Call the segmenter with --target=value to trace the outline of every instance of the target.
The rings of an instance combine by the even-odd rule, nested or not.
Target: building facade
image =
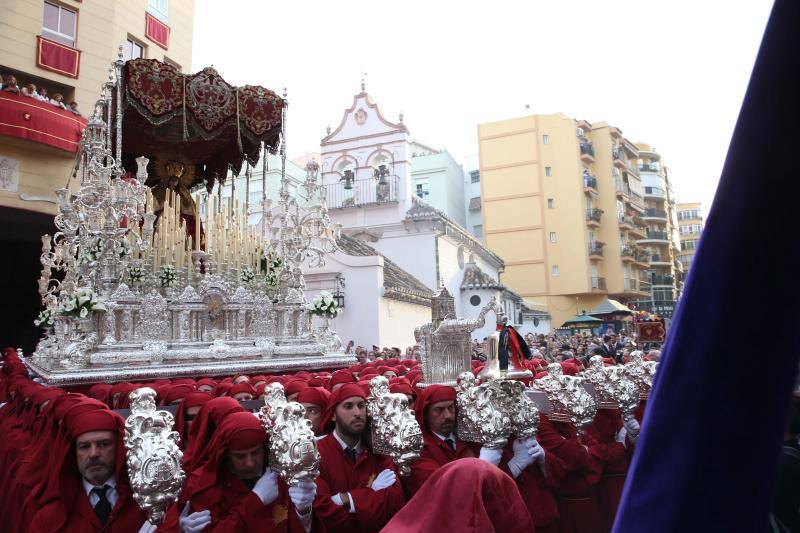
[[[639,151],[636,145],[624,137],[619,129],[602,122],[592,124],[558,113],[549,115],[532,115],[478,125],[479,165],[484,243],[504,259],[505,265],[502,282],[528,302],[543,303],[555,327],[579,313],[596,308],[606,297],[628,304],[651,295],[647,271],[651,263],[647,250],[638,243],[647,236],[646,209],[643,186],[638,167]]]
[[[434,150],[410,139],[408,129],[402,121],[390,122],[362,87],[362,91],[354,96],[352,105],[346,109],[338,127],[321,141],[321,177],[326,189],[331,218],[342,225],[344,234],[367,245],[432,292],[443,286],[454,296],[457,316],[466,318],[477,316],[481,308],[493,297],[504,306],[511,322],[525,330],[519,321],[530,314],[523,313],[523,301],[501,283],[498,276],[505,266],[503,260],[485,246],[446,211],[429,203],[426,198],[433,195],[433,179],[441,183],[454,180],[459,183],[452,190],[435,196],[445,206],[463,214],[463,171],[446,152]],[[349,302],[347,311],[335,320],[345,321],[345,313],[360,313],[362,299],[368,297],[368,292],[358,293],[345,288],[345,300]],[[495,328],[491,314],[485,327],[473,333],[474,338],[483,338]],[[417,184],[425,184],[424,177],[429,177],[430,195],[417,195]],[[413,328],[402,331],[406,338],[402,345],[413,344]],[[536,317],[543,330],[548,318],[541,313]],[[375,335],[365,329],[361,335]]]
[[[466,222],[464,203],[464,197],[463,168],[446,149],[439,150],[417,141],[412,141],[410,145],[411,155],[411,171],[413,192],[417,197],[446,214],[461,226],[465,226]]]
[[[676,204],[676,208],[680,241],[680,253],[678,258],[682,265],[684,278],[687,275],[694,258],[695,250],[698,244],[704,225],[704,219],[700,202],[691,202],[689,203],[680,203]]]
[[[55,190],[76,185],[67,180],[73,169],[86,119],[92,112],[102,86],[108,81],[109,69],[118,56],[118,47],[122,45],[124,59],[139,57],[160,59],[184,70],[191,68],[194,9],[194,0],[106,0],[102,1],[56,0],[14,0],[3,2],[0,11],[0,71],[4,85],[12,75],[21,92],[0,90],[0,244],[7,257],[0,275],[0,289],[15,304],[0,312],[0,343],[5,346],[20,346],[27,351],[32,349],[41,332],[32,325],[40,307],[36,281],[40,272],[41,234],[54,234],[53,215],[57,212]],[[65,105],[75,102],[81,116],[52,104],[59,93]],[[36,98],[28,96],[29,85],[34,85]],[[42,98],[44,88],[47,99]]]
[[[463,186],[464,192],[464,204],[466,223],[466,227],[478,241],[484,242],[481,189],[479,161],[477,155],[465,157],[464,166]]]
[[[641,143],[637,145],[639,150],[639,171],[643,182],[646,210],[644,219],[647,224],[647,237],[638,243],[647,250],[650,259],[647,274],[651,289],[649,297],[637,301],[637,308],[658,314],[670,320],[681,292],[683,277],[683,268],[679,259],[681,244],[678,234],[678,220],[674,193],[669,175],[669,170],[659,154],[648,144]]]

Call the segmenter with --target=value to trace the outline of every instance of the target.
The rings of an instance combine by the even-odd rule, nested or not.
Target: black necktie
[[[348,447],[344,450],[350,462],[354,463],[356,460],[356,450]]]
[[[448,437],[445,441],[454,452],[456,449],[456,445],[455,441],[451,438]]]
[[[94,510],[100,520],[101,524],[106,525],[112,510],[111,504],[110,503],[106,496],[106,492],[110,488],[107,484],[102,487],[96,487],[90,490],[91,492],[97,495],[99,499],[98,503],[94,506]]]

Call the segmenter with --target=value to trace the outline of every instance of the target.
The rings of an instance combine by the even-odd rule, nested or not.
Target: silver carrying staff
[[[371,432],[372,448],[374,453],[391,457],[401,476],[409,476],[411,464],[419,458],[423,443],[421,430],[413,412],[408,406],[408,401],[406,395],[390,392],[387,378],[380,376],[375,376],[370,382],[371,393],[367,400],[367,409],[368,415],[371,419]]]
[[[269,437],[269,467],[276,472],[291,486],[303,481],[313,481],[318,477],[320,458],[310,421],[305,418],[305,409],[301,403],[287,401],[283,387],[280,383],[270,383],[265,389],[265,405],[260,409],[259,418]]]
[[[182,453],[179,447],[179,434],[172,430],[174,420],[172,414],[166,411],[156,409],[156,392],[148,387],[142,387],[130,393],[131,414],[126,418],[124,443],[127,450],[127,464],[130,483],[134,499],[141,509],[147,513],[149,522],[157,526],[162,523],[167,509],[178,499],[185,480],[185,474],[181,468]]]

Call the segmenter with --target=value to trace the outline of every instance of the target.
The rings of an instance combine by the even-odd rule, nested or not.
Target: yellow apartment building
[[[544,302],[555,326],[583,311],[589,311],[608,297],[626,303],[649,298],[650,290],[647,274],[650,261],[647,251],[637,243],[646,236],[647,227],[643,185],[638,173],[639,153],[637,146],[625,138],[619,129],[604,123],[590,123],[557,113],[549,115],[532,115],[478,125],[478,134],[484,233],[487,246],[501,256],[507,264],[501,281],[531,303]]]
[[[76,101],[80,117],[47,101],[7,91],[0,91],[0,244],[5,259],[0,276],[0,289],[15,302],[0,313],[0,344],[30,346],[30,338],[38,335],[38,331],[28,331],[38,309],[37,277],[42,265],[37,263],[41,247],[40,234],[54,232],[53,217],[56,211],[55,189],[63,188],[74,165],[81,132],[104,83],[108,80],[110,64],[117,59],[118,47],[123,46],[124,59],[143,57],[159,59],[185,71],[191,70],[194,8],[194,0],[14,0],[2,2],[0,13],[0,75],[14,75],[20,90],[29,84],[34,84],[38,95],[44,87],[50,100],[60,93],[65,104]],[[17,307],[16,302],[37,307],[34,312]]]
[[[704,220],[700,201],[689,203],[677,203],[676,206],[680,243],[680,253],[678,258],[683,268],[684,276],[687,274],[693,261],[695,250],[700,238],[704,224]]]

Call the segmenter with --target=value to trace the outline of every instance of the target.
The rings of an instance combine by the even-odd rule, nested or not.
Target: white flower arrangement
[[[307,307],[310,312],[314,315],[330,318],[336,317],[341,311],[341,309],[331,293],[327,291],[321,291]]]
[[[132,284],[137,284],[141,283],[144,279],[145,275],[144,270],[140,265],[132,265],[128,267],[128,276]]]
[[[85,250],[79,253],[77,261],[79,265],[87,264],[96,262],[102,253],[103,249],[103,245],[102,241],[99,237],[95,237]]]
[[[265,282],[270,287],[278,287],[280,282],[280,274],[283,268],[284,264],[283,260],[273,251],[269,251],[265,253],[266,265]]]
[[[171,265],[166,265],[162,267],[158,277],[160,281],[161,287],[174,287],[176,283],[177,279],[177,274],[175,268]]]
[[[95,294],[91,288],[80,288],[71,296],[65,299],[61,304],[59,308],[59,312],[64,315],[85,318],[95,311],[106,311],[104,301]]]
[[[127,241],[123,240],[118,241],[116,247],[116,253],[121,260],[131,253],[131,249]]]
[[[249,284],[255,279],[255,275],[251,267],[244,267],[240,273],[240,279],[243,284]]]
[[[44,328],[48,328],[53,327],[54,323],[55,310],[49,307],[42,310],[34,321],[34,325],[38,327]]]

